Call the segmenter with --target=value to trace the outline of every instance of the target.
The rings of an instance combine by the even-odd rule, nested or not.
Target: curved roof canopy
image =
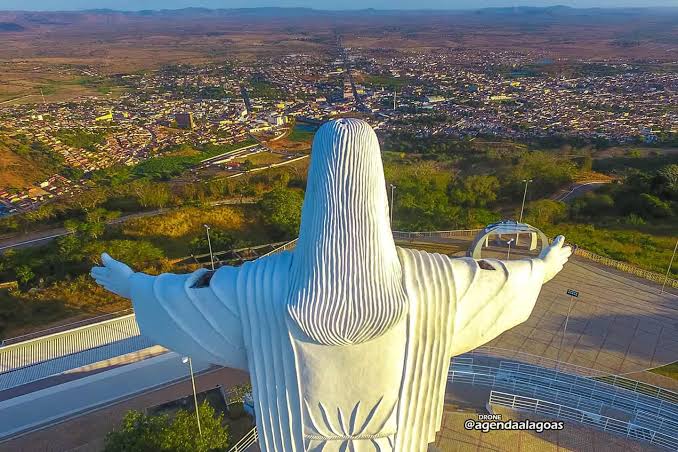
[[[526,223],[521,223],[511,220],[503,220],[503,221],[491,224],[485,227],[475,238],[472,244],[467,252],[467,256],[477,259],[481,258],[482,247],[486,240],[490,235],[509,234],[518,234],[523,233],[536,234],[539,239],[541,246],[542,254],[549,243],[547,236],[539,229]]]

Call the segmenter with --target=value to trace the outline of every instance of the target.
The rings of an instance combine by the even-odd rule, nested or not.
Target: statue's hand
[[[134,272],[129,266],[110,257],[107,253],[103,253],[101,257],[103,263],[103,267],[93,267],[90,274],[96,281],[101,286],[107,290],[125,298],[130,298],[131,294],[130,281],[130,277]]]
[[[545,266],[545,271],[544,282],[548,282],[560,272],[572,253],[572,248],[569,246],[563,246],[565,238],[560,234],[547,249],[543,259]]]

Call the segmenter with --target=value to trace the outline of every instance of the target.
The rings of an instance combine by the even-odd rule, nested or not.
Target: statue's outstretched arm
[[[527,320],[533,309],[543,284],[551,279],[561,270],[573,251],[564,245],[564,237],[558,236],[541,258],[504,261],[494,259],[450,258],[443,255],[411,250],[400,250],[407,291],[416,294],[417,315],[427,315],[430,309],[436,309],[436,316],[441,315],[446,319],[445,325],[439,333],[450,338],[450,357],[469,351],[490,341],[503,332]]]
[[[247,369],[247,362],[235,289],[238,272],[236,267],[222,267],[213,274],[204,269],[186,275],[166,274],[154,276],[134,272],[130,267],[104,253],[102,257],[103,266],[92,268],[91,275],[98,284],[116,294],[132,300],[141,333],[167,348],[195,359],[240,369]]]

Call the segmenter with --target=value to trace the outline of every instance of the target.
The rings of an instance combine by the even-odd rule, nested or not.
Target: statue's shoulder
[[[434,253],[412,248],[407,248],[397,247],[398,254],[402,267],[405,272],[417,269],[422,270],[437,268],[442,269],[447,269],[453,271],[460,270],[466,272],[471,271],[477,267],[477,263],[473,258],[465,257],[450,256],[440,253]]]
[[[246,262],[238,268],[241,274],[249,274],[253,272],[259,273],[263,271],[266,272],[270,271],[278,273],[283,273],[289,270],[291,266],[293,258],[293,251],[286,250],[262,256],[254,260]]]
[[[474,259],[467,257],[452,256],[440,253],[430,252],[413,248],[396,247],[401,263],[405,260],[434,261],[448,263],[451,265],[458,264],[463,266],[476,261]]]

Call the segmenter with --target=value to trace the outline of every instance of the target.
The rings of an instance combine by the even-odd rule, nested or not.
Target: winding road
[[[597,189],[604,185],[613,182],[610,180],[599,180],[597,181],[592,181],[577,183],[572,185],[565,189],[560,191],[551,197],[552,200],[563,202],[568,202],[589,192]]]

